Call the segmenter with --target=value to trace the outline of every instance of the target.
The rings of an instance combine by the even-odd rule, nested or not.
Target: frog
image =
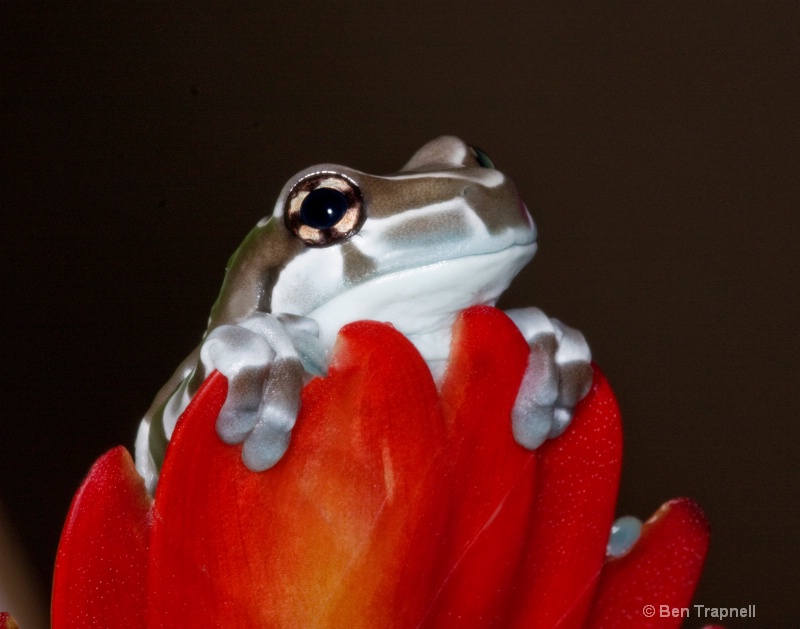
[[[229,259],[221,288],[200,343],[159,391],[140,424],[136,440],[136,465],[150,491],[154,491],[165,450],[177,422],[204,380],[216,369],[228,379],[228,392],[216,423],[217,434],[226,444],[242,444],[242,462],[255,473],[272,468],[287,451],[300,408],[302,387],[315,377],[325,376],[339,329],[351,322],[370,319],[389,323],[412,342],[427,364],[436,383],[441,385],[450,352],[453,325],[460,312],[474,305],[494,305],[515,277],[537,252],[537,227],[512,181],[496,168],[486,153],[456,137],[444,135],[422,146],[397,173],[381,177],[336,164],[320,164],[300,171],[284,185],[271,214],[260,220]],[[583,334],[533,307],[505,310],[529,345],[530,354],[510,419],[513,436],[522,447],[532,450],[566,431],[579,401],[588,394],[592,381],[591,353]]]

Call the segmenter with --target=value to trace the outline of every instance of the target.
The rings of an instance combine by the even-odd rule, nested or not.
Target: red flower
[[[709,533],[703,514],[690,499],[671,500],[645,525],[640,540],[624,558],[606,559],[605,551],[614,511],[621,461],[621,432],[617,402],[599,370],[567,433],[531,453],[513,441],[509,416],[526,363],[529,348],[512,322],[499,310],[479,306],[463,312],[454,331],[454,349],[445,382],[438,393],[426,365],[410,342],[387,324],[357,322],[342,329],[328,377],[313,380],[303,391],[302,408],[288,453],[272,470],[253,474],[241,464],[239,448],[222,444],[213,427],[227,390],[226,378],[217,373],[208,378],[186,411],[172,437],[154,501],[148,496],[127,452],[120,446],[98,459],[72,503],[57,556],[52,609],[54,629],[69,627],[406,627],[677,627],[681,619],[645,617],[644,605],[688,606],[704,561]]]
[[[0,629],[18,629],[18,625],[10,615],[6,612],[0,612]]]

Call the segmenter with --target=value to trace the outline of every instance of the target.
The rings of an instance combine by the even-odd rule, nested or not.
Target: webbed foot
[[[300,396],[306,372],[324,373],[326,366],[325,354],[316,338],[316,325],[312,320],[282,315],[276,316],[265,313],[257,313],[234,325],[222,325],[211,331],[201,346],[200,359],[206,373],[217,370],[228,378],[228,394],[217,421],[217,431],[221,439],[228,444],[243,443],[242,459],[246,466],[253,471],[262,471],[275,465],[286,452],[300,406]]]
[[[592,383],[591,352],[582,334],[557,320],[548,318],[541,310],[534,308],[507,311],[507,315],[514,321],[528,342],[531,350],[528,363],[512,413],[512,426],[515,439],[521,445],[529,449],[536,449],[547,439],[557,437],[565,431],[572,419],[575,406],[588,392]]]

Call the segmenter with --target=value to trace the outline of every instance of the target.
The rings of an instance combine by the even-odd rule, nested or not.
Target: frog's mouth
[[[305,315],[316,320],[320,326],[320,337],[325,346],[332,347],[338,330],[349,322],[365,319],[389,322],[405,335],[412,338],[446,331],[449,340],[449,331],[458,312],[471,306],[480,304],[493,305],[521,269],[530,261],[537,249],[537,244],[533,241],[526,244],[514,244],[498,251],[458,256],[424,265],[405,268],[371,277],[324,302]]]

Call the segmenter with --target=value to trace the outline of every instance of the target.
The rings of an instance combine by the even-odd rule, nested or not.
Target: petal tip
[[[0,629],[19,629],[19,626],[11,615],[7,612],[0,612]]]

